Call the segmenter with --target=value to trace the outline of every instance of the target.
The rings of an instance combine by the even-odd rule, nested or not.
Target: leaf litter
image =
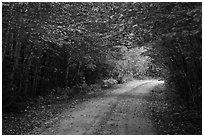
[[[95,94],[87,94],[76,96],[77,97],[71,99],[67,97],[57,96],[52,96],[52,95],[45,97],[40,97],[36,99],[30,99],[26,104],[28,105],[19,113],[15,113],[17,114],[11,113],[3,113],[2,118],[2,134],[5,135],[21,135],[38,134],[32,132],[33,130],[43,126],[46,127],[51,127],[61,116],[60,114],[66,109],[74,109],[76,104],[87,100],[90,98],[94,97],[98,94],[93,93]],[[70,117],[74,117],[72,116],[70,115]]]

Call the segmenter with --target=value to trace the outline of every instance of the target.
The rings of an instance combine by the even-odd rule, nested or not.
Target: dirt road
[[[106,94],[100,97],[92,98],[93,99],[78,104],[73,108],[68,110],[64,110],[64,111],[60,116],[56,118],[56,122],[51,126],[38,128],[33,132],[40,134],[48,134],[46,135],[57,134],[62,135],[67,134],[71,135],[78,134],[76,135],[85,134],[93,134],[98,135],[96,134],[133,135],[152,135],[157,134],[155,129],[149,118],[150,113],[148,111],[148,94],[155,85],[159,84],[159,81],[155,80],[144,80],[136,81],[137,80],[129,82],[123,85],[117,89],[107,91]],[[46,122],[49,123],[49,121]]]

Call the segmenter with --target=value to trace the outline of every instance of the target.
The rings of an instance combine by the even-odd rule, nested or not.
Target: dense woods
[[[67,89],[66,92],[70,91],[74,94],[81,94],[83,87],[89,87],[94,84],[103,84],[103,80],[108,79],[115,79],[119,83],[123,83],[128,78],[142,79],[148,77],[164,79],[179,96],[189,105],[197,106],[200,111],[202,95],[202,3],[30,3],[5,3],[2,3],[2,91],[3,110],[9,110],[18,107],[23,108],[23,102],[28,100],[28,98],[35,98],[39,96],[45,96],[59,91],[56,89]]]

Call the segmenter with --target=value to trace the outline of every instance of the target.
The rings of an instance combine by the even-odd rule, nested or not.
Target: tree
[[[174,82],[180,94],[187,100],[191,101],[195,103],[201,103],[195,101],[201,98],[201,58],[201,43],[202,39],[201,20],[201,3],[153,3],[149,9],[151,12],[146,18],[150,18],[149,23],[151,27],[152,36],[157,38],[155,42],[151,44],[152,48],[151,57],[155,59],[155,62],[162,62],[163,66],[166,66],[170,72],[168,76],[169,80]],[[151,10],[151,7],[157,7],[153,9],[155,10]],[[152,17],[157,20],[151,20]],[[158,52],[160,54],[154,54]]]
[[[15,102],[13,98],[25,98],[48,94],[52,88],[61,87],[67,87],[71,88],[84,82],[90,85],[101,79],[112,77],[119,78],[129,75],[137,77],[148,75],[158,76],[158,72],[170,80],[177,84],[178,90],[181,94],[185,94],[187,99],[195,101],[201,94],[201,42],[202,38],[201,23],[201,3],[115,3],[36,3],[20,2],[18,3],[3,3],[2,12],[2,28],[3,33],[2,40],[3,86],[3,104],[9,105]],[[185,83],[183,88],[180,82]]]

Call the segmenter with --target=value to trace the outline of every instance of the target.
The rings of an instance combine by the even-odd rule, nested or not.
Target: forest
[[[152,2],[90,2],[69,2],[65,3],[55,2],[2,2],[2,106],[3,114],[8,115],[21,112],[21,110],[27,107],[27,103],[33,100],[42,99],[50,95],[59,96],[65,96],[70,98],[86,94],[96,88],[107,88],[112,85],[124,83],[131,79],[147,79],[151,78],[162,79],[170,90],[178,96],[177,100],[182,101],[183,105],[190,109],[194,109],[198,112],[202,112],[202,3],[192,2],[160,2],[156,3]]]

